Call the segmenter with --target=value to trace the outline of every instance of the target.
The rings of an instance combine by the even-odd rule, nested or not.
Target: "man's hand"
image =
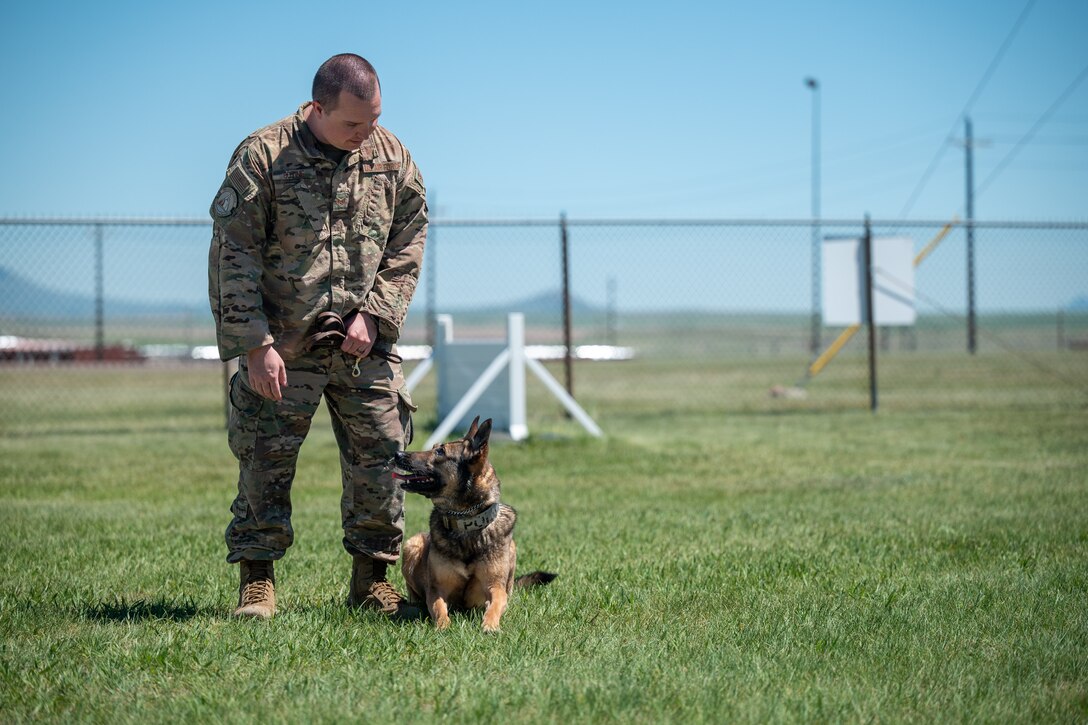
[[[248,351],[247,356],[248,372],[250,386],[263,397],[275,401],[280,401],[282,397],[282,389],[287,385],[286,367],[279,353],[278,353],[271,344]]]
[[[369,355],[377,338],[377,325],[373,317],[367,312],[360,311],[354,315],[346,331],[346,337],[340,348],[345,352],[361,358]]]

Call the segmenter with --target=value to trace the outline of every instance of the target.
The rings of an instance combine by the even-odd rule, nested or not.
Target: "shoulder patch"
[[[408,182],[408,186],[417,192],[420,196],[425,197],[426,193],[425,186],[421,174],[417,168],[415,170]]]
[[[216,217],[230,217],[238,206],[238,195],[234,188],[228,185],[224,185],[214,199],[212,207]]]
[[[228,168],[227,177],[229,182],[241,195],[244,200],[249,201],[257,195],[258,189],[256,182],[252,179],[242,166],[241,160],[238,160]]]

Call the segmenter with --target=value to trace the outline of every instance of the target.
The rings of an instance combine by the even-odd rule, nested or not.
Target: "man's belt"
[[[319,314],[311,328],[315,331],[306,338],[306,351],[322,348],[339,349],[346,338],[347,328],[358,313],[357,311],[350,313],[345,319],[333,311],[327,311]],[[398,355],[388,350],[378,347],[377,340],[368,355],[380,358],[392,363],[400,363],[404,360]]]

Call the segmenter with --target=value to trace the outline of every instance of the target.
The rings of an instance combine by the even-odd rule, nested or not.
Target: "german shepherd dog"
[[[516,547],[512,536],[516,518],[515,509],[499,501],[501,483],[488,457],[492,419],[487,419],[481,426],[477,415],[464,438],[417,453],[399,452],[394,457],[394,475],[404,490],[425,496],[433,502],[428,532],[414,535],[403,546],[402,569],[411,601],[425,603],[437,630],[450,626],[450,610],[484,608],[482,631],[497,632],[513,587],[546,584],[557,576],[547,572],[535,572],[515,579]]]

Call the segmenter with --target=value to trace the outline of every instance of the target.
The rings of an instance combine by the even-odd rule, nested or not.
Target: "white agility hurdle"
[[[507,431],[513,440],[524,440],[529,434],[526,418],[526,367],[534,373],[572,416],[591,436],[600,437],[604,434],[592,419],[554,378],[541,363],[526,354],[523,313],[510,313],[508,318],[506,343],[454,342],[452,316],[436,315],[437,331],[435,346],[430,357],[419,364],[404,384],[410,391],[436,366],[438,375],[438,414],[441,421],[424,445],[426,449],[445,439],[456,428],[466,428],[474,414],[493,418],[493,429]]]

